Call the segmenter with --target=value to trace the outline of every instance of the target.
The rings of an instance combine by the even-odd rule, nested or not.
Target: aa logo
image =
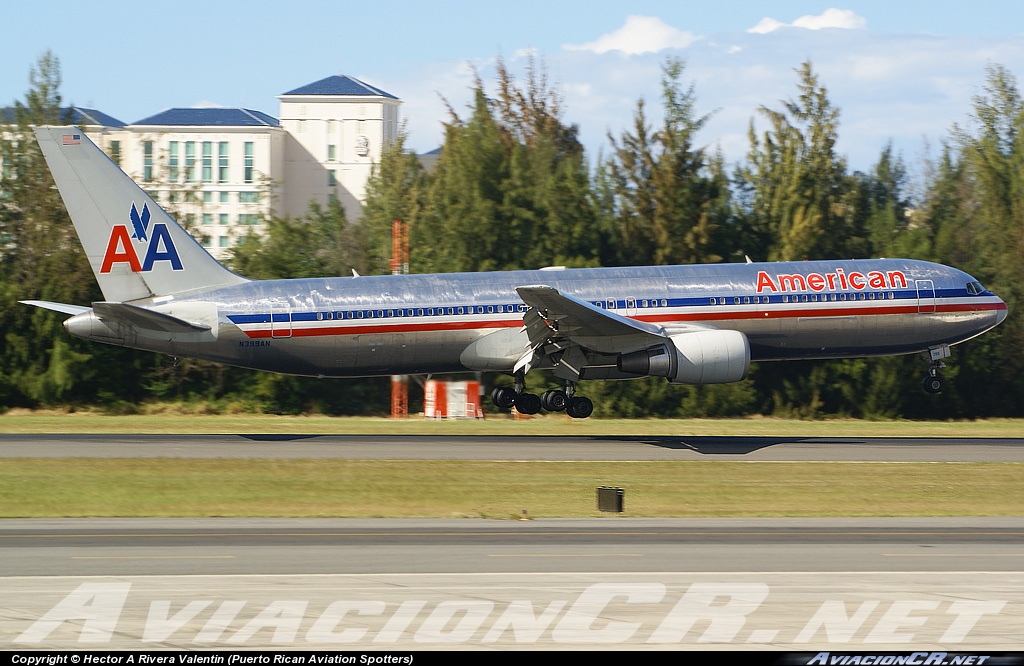
[[[114,226],[111,231],[101,265],[100,273],[109,273],[115,264],[126,263],[132,272],[147,272],[152,270],[156,262],[168,261],[173,270],[182,270],[182,265],[166,223],[156,223],[149,229],[151,214],[146,203],[140,213],[133,201],[128,217],[133,231],[129,234],[128,225],[123,224]],[[141,262],[135,244],[143,244],[145,253]]]

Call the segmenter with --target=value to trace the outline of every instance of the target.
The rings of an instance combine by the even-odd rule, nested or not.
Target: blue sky
[[[413,148],[422,152],[438,146],[446,113],[442,95],[460,112],[468,100],[474,69],[490,86],[495,56],[505,57],[514,73],[522,74],[528,51],[540,57],[565,98],[565,120],[578,124],[591,157],[608,150],[607,132],[617,135],[630,125],[637,98],[644,97],[653,116],[658,112],[660,66],[669,55],[686,60],[685,82],[695,84],[699,113],[715,112],[699,139],[721,148],[732,163],[742,159],[747,149],[747,126],[761,104],[775,108],[796,93],[794,68],[811,58],[834,103],[842,109],[839,149],[856,169],[868,169],[890,139],[912,167],[930,146],[933,155],[954,122],[963,123],[984,80],[985,67],[996,62],[1024,75],[1024,5],[1006,2],[886,1],[873,0],[826,3],[795,1],[693,1],[571,2],[524,0],[515,3],[445,0],[430,2],[201,2],[182,0],[173,3],[59,2],[18,4],[4,9],[4,39],[0,41],[0,105],[24,97],[29,68],[47,48],[61,58],[64,100],[133,122],[170,107],[217,104],[246,107],[278,115],[277,95],[332,74],[348,73],[401,97]]]

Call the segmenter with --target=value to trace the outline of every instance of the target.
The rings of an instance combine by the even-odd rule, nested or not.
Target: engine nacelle
[[[743,333],[729,330],[703,330],[671,335],[671,344],[666,343],[643,350],[620,355],[617,361],[617,367],[621,372],[643,376],[665,376],[671,383],[690,384],[716,384],[740,381],[747,376],[750,362],[750,349],[748,340]]]

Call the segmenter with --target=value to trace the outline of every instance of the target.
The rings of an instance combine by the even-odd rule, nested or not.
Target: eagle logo
[[[148,209],[148,204],[144,204],[141,217],[133,201],[129,215],[134,231],[131,237],[137,240],[143,241],[147,240],[147,232],[150,219],[150,212]]]

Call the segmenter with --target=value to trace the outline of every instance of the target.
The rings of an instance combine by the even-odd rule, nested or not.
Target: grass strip
[[[1024,419],[994,419],[978,421],[881,421],[841,420],[805,421],[768,418],[732,419],[570,419],[564,415],[548,415],[515,421],[508,415],[492,416],[485,420],[453,421],[430,420],[417,417],[403,420],[363,417],[289,416],[244,414],[236,415],[210,415],[179,413],[163,413],[117,416],[88,413],[30,412],[13,410],[0,416],[0,433],[21,434],[102,434],[111,432],[138,434],[268,434],[513,435],[620,436],[629,435],[668,436],[933,437],[1020,437],[1024,430]]]
[[[1024,516],[1024,463],[678,462],[513,462],[431,461],[63,459],[1,459],[0,464],[0,517],[449,517],[518,518],[524,510],[531,517],[582,517],[603,515],[596,510],[595,487],[607,485],[625,488],[625,516],[641,517],[900,516]]]

